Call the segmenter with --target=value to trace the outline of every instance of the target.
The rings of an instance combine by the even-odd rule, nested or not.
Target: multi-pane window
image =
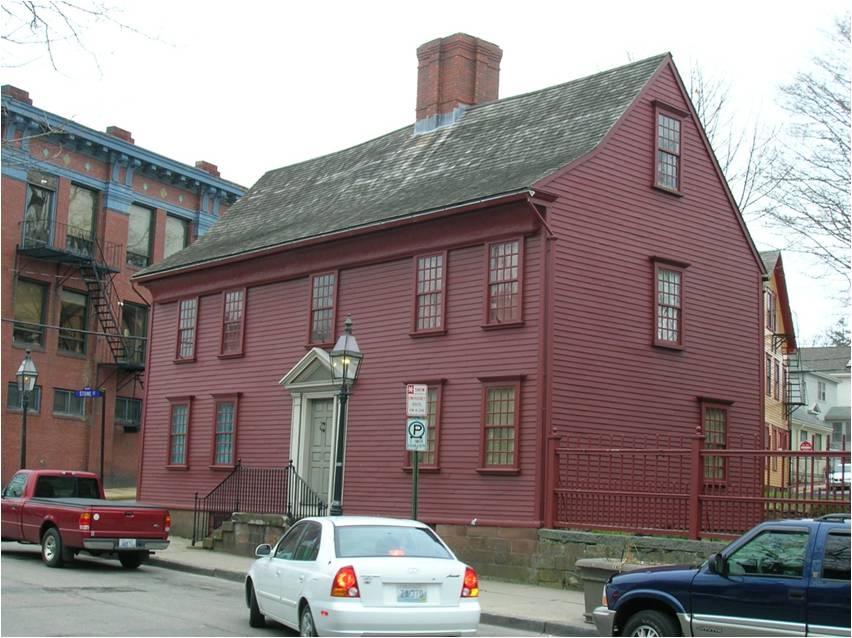
[[[681,127],[681,121],[664,113],[657,113],[657,132],[656,171],[656,185],[674,191],[680,191]]]
[[[129,207],[129,220],[126,261],[128,265],[141,268],[148,266],[150,262],[152,241],[153,210],[137,205],[132,203]]]
[[[215,420],[214,449],[214,465],[232,465],[234,461],[236,421],[236,410],[237,402],[234,400],[216,401]]]
[[[773,396],[776,400],[780,399],[780,387],[781,383],[780,372],[780,366],[778,361],[773,360]]]
[[[416,265],[415,332],[422,332],[444,330],[444,285],[445,279],[444,254],[416,257]]]
[[[487,324],[499,324],[520,322],[522,317],[522,306],[521,283],[522,271],[521,244],[520,240],[488,244]]]
[[[183,466],[187,465],[187,441],[189,422],[189,412],[190,408],[189,403],[175,403],[171,404],[170,423],[169,450],[169,465]]]
[[[822,401],[826,401],[826,383],[818,380],[817,385],[817,390],[818,400]]]
[[[179,316],[177,350],[177,360],[192,360],[195,356],[195,344],[197,311],[198,299],[195,298],[180,300],[179,307]]]
[[[766,396],[770,397],[772,389],[772,366],[773,360],[770,354],[765,354],[765,392]]]
[[[224,293],[223,324],[222,331],[221,354],[226,355],[243,353],[243,334],[245,299],[245,290],[236,290]]]
[[[14,315],[13,340],[16,345],[43,347],[45,331],[44,324],[46,302],[47,286],[43,284],[18,278],[15,285]]]
[[[516,468],[518,464],[517,449],[519,411],[518,401],[519,385],[515,384],[507,385],[489,385],[484,388],[483,451],[482,460],[483,468]]]
[[[427,393],[427,413],[426,417],[427,427],[427,450],[419,453],[418,463],[420,468],[437,468],[439,465],[439,458],[438,451],[440,436],[440,417],[441,385],[429,385]],[[412,461],[411,457],[413,453],[409,453],[409,465]]]
[[[58,345],[60,351],[81,354],[86,353],[86,341],[87,303],[88,299],[86,294],[63,289],[61,295],[60,318],[59,323],[60,327]]]
[[[130,427],[138,429],[141,424],[142,400],[137,398],[125,397],[117,396],[115,404],[115,415],[114,419],[115,423],[126,427]]]
[[[72,183],[70,193],[68,220],[68,226],[66,236],[66,248],[70,251],[83,256],[93,256],[93,243],[95,228],[95,216],[98,196],[96,192]]]
[[[767,289],[764,294],[765,310],[765,323],[766,329],[772,332],[776,332],[777,321],[775,297],[774,293]]]
[[[717,406],[705,406],[703,410],[703,428],[705,436],[704,448],[709,450],[720,449],[725,449],[726,445],[727,421],[727,408]],[[704,459],[704,476],[705,480],[713,482],[725,480],[725,459],[721,456],[706,455]]]
[[[18,389],[17,382],[9,382],[7,388],[7,409],[10,411],[22,411],[22,394]],[[33,390],[29,393],[28,399],[27,410],[27,414],[38,414],[40,410],[41,396],[41,386],[36,385]]]
[[[145,352],[147,336],[148,318],[148,308],[140,305],[124,302],[122,306],[122,318],[121,327],[124,345],[125,357],[126,362],[143,365],[145,361]]]
[[[658,263],[655,266],[655,289],[656,293],[655,306],[655,345],[682,347],[683,341],[683,310],[684,288],[683,283],[684,271],[680,268]]]
[[[63,416],[68,416],[81,417],[85,416],[85,399],[81,397],[76,397],[74,391],[55,388],[54,393],[53,414]]]
[[[170,215],[166,217],[165,232],[164,259],[178,252],[184,248],[189,244],[190,234],[189,232],[190,228],[188,221]]]
[[[310,342],[317,344],[330,343],[333,338],[336,282],[336,272],[312,276],[311,281],[311,306],[310,329]]]
[[[51,222],[53,211],[55,191],[57,184],[57,179],[33,171],[27,176],[30,181],[27,187],[26,204],[23,229],[22,246],[25,248],[51,245],[52,226]]]

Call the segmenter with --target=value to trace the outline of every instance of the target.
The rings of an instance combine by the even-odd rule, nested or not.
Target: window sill
[[[65,357],[84,361],[89,358],[85,352],[83,353],[76,352],[59,349],[57,349],[57,355]]]
[[[512,467],[501,468],[497,467],[481,467],[476,469],[476,472],[482,475],[516,475],[520,474],[520,469]]]
[[[8,408],[7,406],[6,411],[7,413],[16,414],[23,414],[23,410],[20,408]],[[36,416],[40,416],[40,411],[34,411],[28,408],[27,412],[27,416],[30,417]]]
[[[196,362],[196,357],[194,356],[190,358],[176,358],[173,360],[175,364],[181,364],[192,363]]]
[[[208,466],[210,470],[225,471],[230,471],[234,470],[236,466],[233,464],[228,465],[226,464],[212,464]]]
[[[678,190],[671,189],[664,186],[658,184],[654,184],[653,187],[656,190],[667,194],[672,196],[679,197],[683,197],[682,191]]]
[[[430,473],[434,474],[440,472],[440,466],[418,466],[418,472],[423,473]],[[407,465],[402,467],[402,471],[409,473],[413,473],[413,466]]]
[[[89,418],[85,415],[74,415],[55,413],[55,411],[52,415],[55,419],[65,420],[86,423]]]
[[[524,320],[519,320],[519,321],[500,323],[489,323],[481,324],[481,329],[486,330],[495,330],[513,328],[524,327]]]
[[[42,345],[34,344],[28,344],[16,342],[12,341],[12,347],[16,349],[25,350],[30,350],[33,352],[45,352],[46,348]]]
[[[409,333],[409,336],[413,338],[419,338],[441,336],[448,334],[446,328],[442,329],[428,330],[413,331]]]
[[[234,359],[244,357],[245,353],[243,352],[236,353],[229,353],[225,354],[221,353],[218,356],[219,359]]]
[[[185,471],[189,470],[189,466],[185,464],[181,465],[167,465],[165,466],[166,470],[173,471]]]
[[[683,344],[670,343],[670,342],[655,341],[652,345],[656,348],[675,351],[683,351],[684,349]]]

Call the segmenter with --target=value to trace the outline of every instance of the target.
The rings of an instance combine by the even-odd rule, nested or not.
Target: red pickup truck
[[[19,470],[2,491],[2,540],[36,544],[40,544],[43,562],[50,567],[60,567],[82,550],[94,555],[116,555],[124,568],[135,569],[148,557],[151,550],[163,550],[169,546],[168,536],[171,520],[168,510],[131,501],[106,501],[98,475],[86,472],[53,470]]]

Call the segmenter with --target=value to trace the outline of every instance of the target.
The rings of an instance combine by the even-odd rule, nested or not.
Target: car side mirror
[[[717,553],[710,556],[709,563],[710,571],[725,577],[728,571],[728,564],[722,553]]]
[[[256,547],[255,554],[256,557],[262,557],[270,555],[272,550],[271,545],[267,544],[261,544]]]

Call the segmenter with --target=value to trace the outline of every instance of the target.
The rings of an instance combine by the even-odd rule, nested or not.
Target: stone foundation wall
[[[632,564],[698,564],[725,546],[724,542],[698,541],[670,538],[608,534],[563,530],[457,526],[438,525],[437,530],[461,560],[471,564],[481,576],[565,589],[582,589],[581,573],[575,562],[585,558],[609,558]]]

